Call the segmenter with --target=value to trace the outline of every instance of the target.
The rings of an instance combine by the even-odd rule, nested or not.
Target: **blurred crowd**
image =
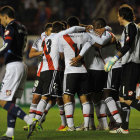
[[[33,35],[36,34],[40,34],[43,30],[44,24],[47,22],[51,22],[55,20],[66,20],[68,16],[74,15],[79,17],[82,23],[86,24],[90,24],[94,18],[99,17],[104,17],[108,24],[112,26],[114,30],[114,33],[120,33],[116,25],[118,25],[117,18],[117,14],[118,8],[121,4],[126,3],[130,5],[135,9],[135,13],[137,18],[137,21],[140,21],[140,0],[0,0],[0,6],[6,5],[6,4],[10,5],[15,8],[17,15],[17,19],[27,26],[28,30],[28,33]]]
[[[91,24],[93,19],[97,17],[102,17],[105,19],[109,26],[111,26],[114,34],[119,34],[122,32],[121,28],[118,23],[117,19],[117,15],[118,9],[121,4],[126,3],[130,5],[134,8],[136,17],[136,23],[140,23],[140,0],[0,0],[0,7],[5,5],[9,5],[13,7],[16,11],[16,19],[22,23],[27,27],[29,36],[30,35],[35,35],[39,36],[43,31],[44,29],[44,25],[48,22],[52,22],[56,20],[58,20],[65,21],[68,17],[73,15],[79,17],[81,23],[86,24]],[[36,37],[29,39],[28,38],[27,48],[25,52],[25,61],[28,66],[28,80],[32,80],[36,77],[35,76],[37,65],[37,59],[30,59],[28,58],[28,54],[35,38]],[[0,62],[0,69],[3,68],[1,67],[2,63]],[[0,78],[2,74],[2,72],[1,71]],[[3,61],[1,58],[0,61]]]

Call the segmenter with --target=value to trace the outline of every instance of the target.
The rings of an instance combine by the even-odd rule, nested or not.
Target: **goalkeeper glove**
[[[110,71],[112,67],[116,62],[119,58],[118,56],[114,56],[112,59],[105,64],[104,69],[107,73],[108,72]]]

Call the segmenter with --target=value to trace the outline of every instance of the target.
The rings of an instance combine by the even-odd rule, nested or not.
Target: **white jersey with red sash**
[[[71,67],[70,62],[72,58],[77,56],[80,52],[80,51],[86,42],[90,41],[91,39],[90,35],[87,33],[72,33],[74,34],[69,34],[65,35],[59,39],[59,51],[64,53],[65,61],[65,74],[72,73],[86,73],[87,71],[83,63],[79,64],[79,66],[75,67],[76,66],[72,66]]]

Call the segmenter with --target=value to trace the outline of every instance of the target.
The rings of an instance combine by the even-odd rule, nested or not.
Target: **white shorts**
[[[17,98],[21,98],[22,95],[24,91],[25,82],[27,77],[27,66],[22,62],[11,62],[6,65],[6,72],[4,78],[2,82],[0,94],[0,100],[11,101],[12,101],[13,97]]]

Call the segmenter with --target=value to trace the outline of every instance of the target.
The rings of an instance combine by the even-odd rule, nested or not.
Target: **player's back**
[[[65,62],[65,73],[83,73],[87,72],[85,67],[84,64],[81,63],[81,64],[76,67],[70,65],[70,63],[71,59],[77,56],[80,52],[80,51],[85,43],[90,40],[90,35],[89,37],[88,33],[74,33],[72,34],[68,34],[63,36],[59,41],[60,41],[60,46],[58,47],[62,48],[63,52],[64,52]]]
[[[51,35],[45,38],[45,43],[43,47],[44,57],[43,55],[43,60],[45,67],[46,70],[58,70],[59,53],[58,48],[58,37],[57,33],[52,33]]]

